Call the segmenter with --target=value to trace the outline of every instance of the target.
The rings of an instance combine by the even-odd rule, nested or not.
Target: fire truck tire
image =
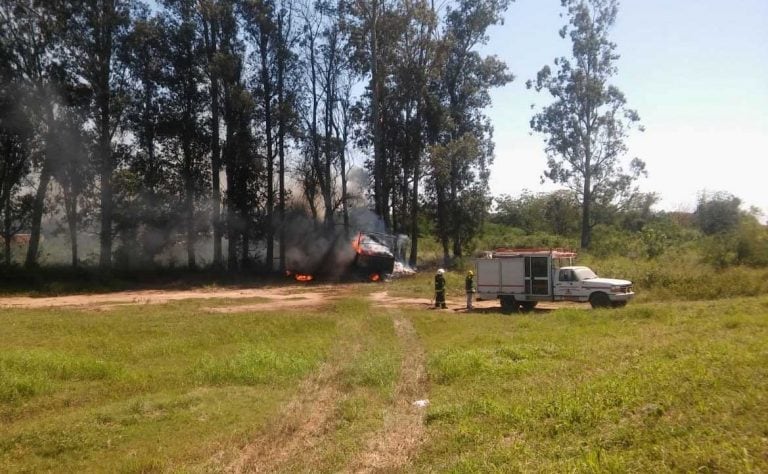
[[[500,297],[502,313],[507,314],[513,313],[519,311],[519,307],[518,303],[513,296],[502,296]]]
[[[520,302],[520,307],[523,312],[528,312],[532,311],[536,307],[538,302],[536,301],[523,301],[525,302]]]
[[[607,294],[602,292],[595,292],[590,295],[589,302],[593,308],[606,308],[611,307],[611,302]]]

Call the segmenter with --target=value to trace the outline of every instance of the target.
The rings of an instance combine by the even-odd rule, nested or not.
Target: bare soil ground
[[[247,302],[242,305],[228,305],[221,308],[214,303],[208,310],[217,312],[279,310],[292,307],[311,306],[319,306],[335,299],[350,285],[314,285],[310,286],[290,285],[286,286],[247,289],[215,288],[170,291],[158,290],[127,291],[104,294],[85,294],[51,297],[0,297],[0,308],[32,308],[65,307],[109,309],[117,306],[130,305],[160,304],[176,301],[194,299],[246,299],[263,298],[269,300],[262,303]]]
[[[352,284],[339,284],[313,285],[293,285],[245,289],[220,287],[184,290],[151,290],[127,291],[102,294],[83,294],[49,297],[0,297],[0,308],[28,308],[69,307],[95,309],[110,309],[117,306],[130,305],[161,304],[176,301],[194,299],[246,299],[263,298],[269,301],[256,303],[230,304],[223,306],[213,304],[207,309],[214,312],[266,311],[284,309],[294,307],[308,307],[319,306],[336,300],[342,295],[350,293],[356,286]],[[381,307],[392,308],[402,308],[407,307],[424,309],[433,307],[431,295],[420,298],[391,297],[385,290],[370,294],[370,298]],[[475,301],[473,312],[481,313],[498,311],[500,303],[496,300]],[[588,307],[579,303],[560,302],[552,303],[544,302],[537,306],[536,311],[547,311],[567,307]],[[448,311],[466,311],[466,303],[463,299],[452,299],[448,298]]]

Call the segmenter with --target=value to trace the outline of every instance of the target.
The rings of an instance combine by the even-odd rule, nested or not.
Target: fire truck
[[[573,265],[576,253],[563,249],[519,248],[498,248],[491,252],[486,252],[483,258],[474,259],[478,299],[499,299],[504,313],[521,310],[530,311],[541,301],[564,301],[589,302],[593,308],[622,307],[634,296],[632,281],[618,279],[600,278],[589,267]]]

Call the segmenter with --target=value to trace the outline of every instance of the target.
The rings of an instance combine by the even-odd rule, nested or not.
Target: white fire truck
[[[618,279],[600,278],[588,267],[573,265],[576,253],[560,249],[512,248],[499,248],[475,260],[475,268],[478,299],[500,299],[503,311],[532,310],[539,301],[565,301],[588,302],[595,308],[624,306],[634,295],[632,282]]]

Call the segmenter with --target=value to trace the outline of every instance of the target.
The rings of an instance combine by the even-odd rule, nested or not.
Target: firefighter
[[[467,310],[473,310],[473,298],[475,291],[474,280],[473,282],[474,274],[470,269],[467,273],[465,280],[465,286],[467,301]]]
[[[443,268],[437,270],[435,277],[435,308],[441,307],[442,308],[447,308],[445,299],[446,287],[444,275],[445,271]]]

